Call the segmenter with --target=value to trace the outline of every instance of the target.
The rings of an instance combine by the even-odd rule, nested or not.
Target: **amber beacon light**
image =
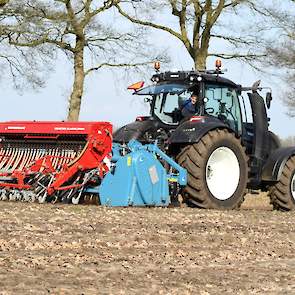
[[[220,70],[221,66],[222,68],[222,63],[220,59],[217,59],[215,62],[216,69]]]
[[[159,61],[156,61],[154,64],[154,69],[157,71],[159,71],[161,66]]]

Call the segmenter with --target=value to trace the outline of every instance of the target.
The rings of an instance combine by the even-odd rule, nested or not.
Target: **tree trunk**
[[[7,3],[11,0],[0,0],[0,8],[6,5],[7,4],[9,4]]]
[[[68,121],[78,121],[81,105],[82,98],[84,87],[85,74],[84,73],[84,44],[79,44],[77,43],[76,49],[77,49],[75,53],[74,54],[74,78],[73,89],[70,97],[69,106],[68,117]]]
[[[206,66],[207,54],[203,52],[199,52],[195,54],[194,59],[195,69],[200,71],[201,70],[205,70],[206,68]]]

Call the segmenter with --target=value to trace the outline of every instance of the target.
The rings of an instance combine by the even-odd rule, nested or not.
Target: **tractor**
[[[271,89],[267,93],[264,88],[260,86],[260,81],[255,82],[251,87],[244,87],[224,77],[221,68],[221,62],[217,61],[215,70],[193,71],[176,71],[160,72],[157,62],[156,73],[151,77],[152,85],[143,88],[143,83],[135,83],[128,88],[134,91],[134,95],[143,96],[145,102],[150,104],[150,116],[137,116],[136,121],[120,128],[113,134],[113,140],[118,143],[123,144],[135,139],[142,143],[157,142],[159,147],[186,169],[188,174],[188,181],[181,193],[183,200],[190,206],[209,209],[235,209],[240,207],[247,191],[268,191],[274,208],[280,210],[287,211],[295,208],[295,147],[281,147],[278,137],[269,130],[269,119],[266,111],[271,107],[272,96]],[[189,116],[184,116],[182,110],[192,93],[198,96],[195,108],[195,112]],[[246,98],[241,94],[247,93]],[[261,96],[266,93],[265,98]],[[247,119],[249,115],[252,120]]]

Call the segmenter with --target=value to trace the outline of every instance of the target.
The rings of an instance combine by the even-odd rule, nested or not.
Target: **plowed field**
[[[0,202],[1,213],[0,240],[0,294],[254,294],[259,293],[268,294],[295,293],[295,213],[284,213],[272,211],[265,196],[247,198],[240,211],[227,211],[200,210],[189,208],[123,208],[117,209],[92,206],[49,205]]]

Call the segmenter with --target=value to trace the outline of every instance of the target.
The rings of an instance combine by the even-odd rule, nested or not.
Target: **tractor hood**
[[[135,139],[143,143],[146,143],[152,141],[158,129],[162,127],[162,123],[157,120],[151,118],[144,121],[137,121],[126,125],[120,128],[116,131],[114,132],[113,136],[113,140],[114,142],[123,143],[128,143],[131,139]]]

